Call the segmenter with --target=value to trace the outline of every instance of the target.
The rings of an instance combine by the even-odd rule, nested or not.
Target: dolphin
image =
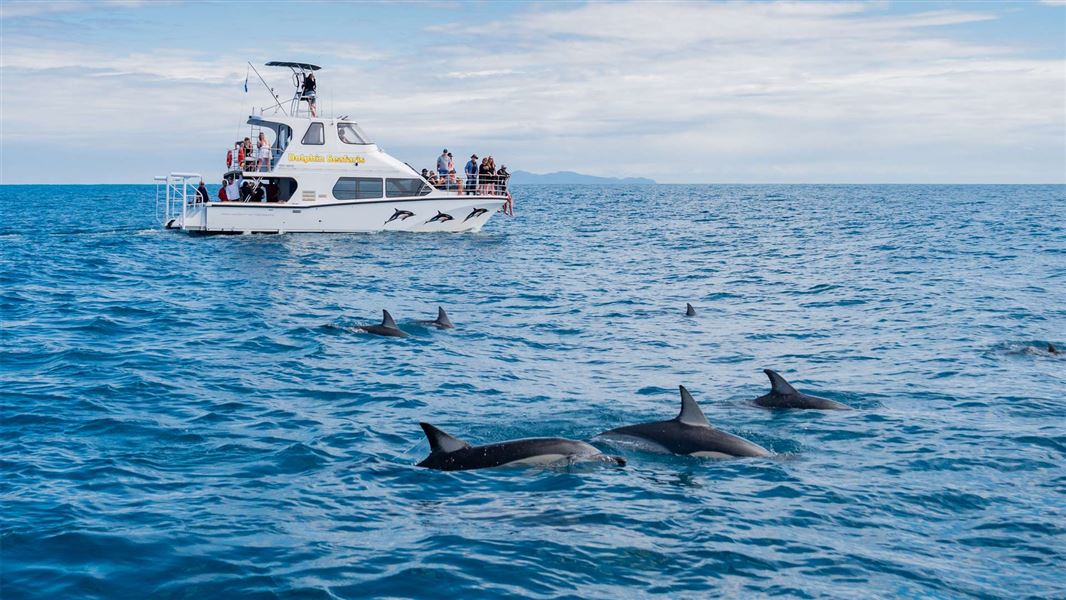
[[[407,337],[409,334],[399,329],[393,318],[387,310],[383,310],[383,322],[379,325],[372,325],[358,326],[357,329],[376,335],[392,337]]]
[[[394,209],[395,211],[393,215],[384,223],[387,224],[399,218],[402,221],[415,215],[410,211],[398,209]]]
[[[686,303],[686,311],[685,316],[690,317],[692,317],[696,316],[696,312],[694,308],[690,303]]]
[[[602,461],[624,466],[626,459],[605,455],[594,447],[584,442],[560,438],[534,438],[514,440],[481,446],[472,446],[423,421],[420,425],[429,440],[431,453],[416,466],[445,471],[470,470],[508,465],[569,465],[577,462],[592,461]]]
[[[478,217],[483,214],[487,212],[487,209],[481,208],[474,208],[471,212],[462,222],[465,222],[472,218]]]
[[[617,428],[599,434],[593,438],[609,442],[632,443],[644,449],[665,454],[676,454],[712,458],[751,457],[767,457],[772,454],[766,449],[752,442],[712,427],[691,395],[684,386],[679,386],[682,402],[680,414],[672,420],[639,424]]]
[[[437,215],[427,220],[427,223],[436,222],[445,222],[450,221],[455,219],[450,215],[438,210]]]
[[[436,320],[421,320],[416,322],[419,324],[429,326],[437,327],[441,329],[450,329],[455,327],[450,320],[442,307],[438,306],[438,314]]]
[[[1058,354],[1060,353],[1058,349],[1050,342],[1048,342],[1047,347],[1047,352],[1051,354]]]
[[[764,373],[769,377],[772,386],[770,393],[753,400],[756,405],[768,408],[842,410],[851,410],[850,406],[831,400],[800,393],[785,380],[781,375],[770,369],[764,369]]]

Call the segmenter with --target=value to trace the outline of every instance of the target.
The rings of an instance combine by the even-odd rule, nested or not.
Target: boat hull
[[[385,231],[434,232],[477,232],[504,204],[507,199],[499,196],[423,196],[367,201],[341,201],[306,203],[276,203],[214,202],[187,206],[184,214],[177,217],[173,225],[189,232],[208,233],[364,233]]]

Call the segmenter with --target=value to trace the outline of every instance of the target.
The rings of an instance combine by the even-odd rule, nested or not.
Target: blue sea
[[[154,219],[152,186],[0,186],[2,361],[0,597],[19,598],[606,598],[811,597],[1063,598],[1066,592],[1066,358],[1045,351],[1049,341],[1066,351],[1066,187],[1062,186],[528,186],[515,189],[517,219],[497,215],[480,234],[283,235],[196,237],[162,230]],[[419,420],[476,444],[530,436],[589,438],[605,429],[677,415],[680,383],[692,391],[712,424],[772,449],[771,459],[709,460],[620,450],[629,465],[438,472],[413,466],[429,453]],[[851,404],[855,411],[766,411],[749,402],[769,389],[763,368],[775,368],[801,390]],[[379,322],[385,307],[413,337],[389,340],[357,332],[354,325]],[[441,304],[458,327],[448,332],[420,328],[414,320],[433,318]],[[683,317],[686,301],[699,313]]]

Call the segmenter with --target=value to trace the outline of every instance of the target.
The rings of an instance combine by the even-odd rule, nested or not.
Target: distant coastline
[[[540,174],[518,170],[513,172],[510,180],[510,184],[567,184],[571,185],[578,184],[621,185],[653,185],[657,183],[652,179],[640,177],[624,177],[626,178],[593,176],[570,171],[562,171]]]

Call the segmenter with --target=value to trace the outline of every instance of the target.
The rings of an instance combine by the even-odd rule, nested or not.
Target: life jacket
[[[242,145],[239,150],[238,157],[238,161],[239,163],[243,163],[245,159],[245,150],[243,145]]]
[[[226,201],[227,199],[225,191],[225,187],[224,185],[219,188],[217,195],[220,201]]]
[[[226,161],[227,168],[232,167],[233,153],[232,149],[227,152]]]

